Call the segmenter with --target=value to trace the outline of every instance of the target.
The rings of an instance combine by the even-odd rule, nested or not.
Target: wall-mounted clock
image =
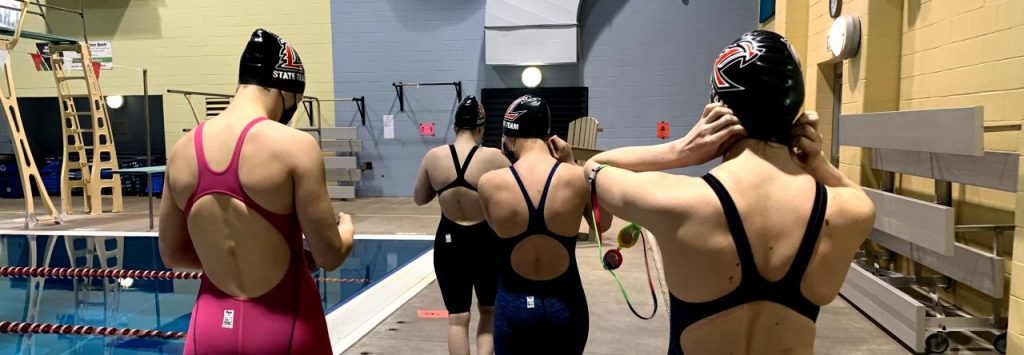
[[[840,61],[854,57],[859,53],[859,49],[861,37],[861,27],[860,20],[856,17],[848,15],[844,15],[835,19],[828,35],[826,47],[833,56],[834,60]]]

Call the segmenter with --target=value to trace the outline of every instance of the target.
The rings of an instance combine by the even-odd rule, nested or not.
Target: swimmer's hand
[[[823,163],[828,164],[821,149],[823,138],[821,134],[818,130],[819,118],[816,112],[812,111],[806,111],[796,119],[791,130],[792,140],[790,146],[791,156],[795,162],[806,171],[811,172]]]
[[[339,229],[346,228],[352,230],[354,228],[351,216],[343,212],[338,212],[337,222]]]
[[[338,229],[341,239],[343,258],[346,258],[351,252],[354,242],[354,225],[351,216],[343,212],[338,212]]]
[[[678,151],[686,154],[691,166],[705,163],[724,154],[726,150],[736,141],[746,136],[746,131],[740,124],[738,118],[733,115],[733,111],[719,102],[706,105],[700,119],[687,135],[677,142],[682,145]]]
[[[599,153],[590,159],[584,169],[584,175],[589,174],[595,166],[603,164],[635,172],[655,171],[700,165],[722,155],[736,141],[746,136],[746,132],[730,109],[719,103],[705,105],[701,118],[686,136],[666,143],[648,146],[623,147]]]
[[[556,135],[553,135],[548,141],[553,157],[561,162],[571,164],[575,164],[575,160],[572,149],[572,146]]]

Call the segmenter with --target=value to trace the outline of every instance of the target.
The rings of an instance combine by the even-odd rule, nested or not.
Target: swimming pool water
[[[29,280],[24,278],[0,278],[0,321],[14,321],[147,329],[183,332],[187,330],[193,304],[199,284],[199,280],[133,280],[129,286],[110,281],[106,288],[102,279],[84,280],[44,279],[42,292],[33,292]],[[318,282],[325,314],[336,308],[430,249],[433,242],[425,240],[357,239],[349,259],[337,270],[319,274],[324,277],[370,279],[370,284],[332,283]],[[183,340],[54,335],[24,335],[0,334],[0,354],[181,354],[184,345]],[[37,266],[41,266],[48,241],[53,240],[54,246],[49,267],[72,267],[67,256],[64,237],[0,236],[0,266],[30,266],[30,244],[34,238],[37,246]],[[123,237],[122,269],[167,270],[160,261],[155,237]],[[78,249],[85,245],[84,237],[69,238]],[[98,257],[93,257],[93,266],[99,268]],[[79,258],[77,267],[82,267],[86,258]],[[112,249],[115,242],[112,238],[106,242]],[[38,303],[37,311],[32,311],[32,303]]]

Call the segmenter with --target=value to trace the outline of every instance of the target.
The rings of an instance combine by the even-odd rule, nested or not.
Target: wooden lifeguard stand
[[[86,208],[92,214],[102,214],[102,189],[111,189],[112,204],[111,212],[119,212],[123,210],[120,178],[116,173],[105,179],[101,177],[104,170],[117,170],[117,157],[106,108],[98,80],[97,73],[93,71],[91,55],[87,39],[83,41],[68,37],[22,30],[26,14],[45,16],[44,12],[28,11],[28,5],[78,14],[83,20],[84,32],[84,12],[27,0],[15,0],[22,5],[15,7],[0,5],[0,9],[17,12],[16,25],[12,28],[0,27],[0,47],[11,53],[22,37],[47,42],[60,103],[64,148],[61,181],[62,213],[72,214],[71,189],[82,188]],[[4,59],[6,95],[0,95],[0,101],[5,107],[12,142],[14,146],[26,204],[26,227],[31,229],[38,221],[32,195],[32,183],[34,182],[49,213],[49,222],[62,223],[62,216],[54,206],[44,186],[30,149],[19,110],[10,57]],[[65,56],[67,52],[76,53],[83,63],[81,76],[75,76],[65,69]],[[69,83],[77,80],[84,81],[87,93],[83,94],[73,94]],[[89,98],[89,111],[78,111],[74,103],[74,98]],[[81,116],[91,117],[91,129],[81,129]],[[92,146],[86,146],[82,138],[82,132],[92,132]],[[70,179],[71,172],[77,170],[80,174],[78,179]]]

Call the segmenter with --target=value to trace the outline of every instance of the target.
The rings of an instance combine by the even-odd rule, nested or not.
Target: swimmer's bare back
[[[502,169],[486,174],[480,181],[480,190],[487,196],[481,196],[491,225],[500,237],[509,238],[523,233],[528,228],[529,216],[528,203],[539,204],[549,175],[556,160],[550,156],[535,159],[523,158],[514,165],[531,201],[526,201],[510,169]],[[576,165],[563,163],[554,172],[544,206],[544,221],[551,232],[560,236],[575,238],[586,210],[590,188],[579,177],[583,171]],[[519,275],[532,280],[549,280],[561,275],[569,267],[568,255],[558,241],[546,236],[528,236],[512,250],[512,267]]]
[[[330,351],[322,309],[304,257],[302,236],[304,231],[316,264],[327,269],[337,269],[351,249],[352,227],[347,215],[340,214],[343,223],[337,224],[327,195],[323,163],[317,143],[308,135],[263,118],[234,117],[227,113],[198,127],[175,144],[169,157],[164,201],[161,206],[160,251],[165,264],[170,267],[202,269],[204,273],[192,318],[186,346],[186,353],[250,350],[282,353]]]
[[[448,144],[430,149],[423,158],[414,194],[418,204],[422,205],[437,197],[443,215],[455,222],[462,225],[472,225],[483,221],[484,217],[477,192],[464,187],[454,187],[437,196],[437,192],[456,180],[457,173],[454,168],[455,163]],[[498,149],[478,146],[465,173],[465,182],[477,187],[481,176],[490,171],[509,167],[509,162]],[[463,165],[473,147],[470,143],[455,142],[455,146],[459,166]]]
[[[823,183],[827,199],[823,222],[807,266],[798,286],[803,298],[818,306],[829,304],[838,293],[855,252],[870,231],[874,218],[873,205],[861,189],[840,174],[820,156],[820,143],[814,150],[817,161],[813,172],[786,156],[786,146],[763,149],[778,149],[771,163],[763,158],[769,154],[753,153],[765,146],[758,143],[712,170],[710,174],[717,178],[735,203],[758,273],[768,282],[780,280],[789,272],[808,226],[816,195],[815,179]],[[642,224],[658,239],[665,266],[666,279],[672,296],[690,304],[719,300],[737,288],[742,280],[741,258],[721,200],[708,182],[700,178],[653,172],[636,173],[609,167],[600,171],[597,180],[602,207],[608,208],[624,219]],[[755,354],[762,353],[813,354],[815,322],[793,309],[775,302],[754,301],[717,312],[686,327],[677,341],[686,354]]]
[[[267,120],[253,126],[244,140],[238,165],[240,179],[246,193],[259,205],[271,212],[284,215],[296,214],[318,266],[331,270],[339,267],[349,249],[339,232],[323,179],[316,180],[325,173],[319,147],[310,135]],[[198,199],[186,223],[201,265],[182,265],[202,269],[219,288],[239,297],[252,297],[266,291],[280,278],[288,261],[288,250],[281,235],[257,214],[236,198],[220,194],[212,194]],[[198,170],[193,130],[174,145],[168,163],[168,190],[177,209],[183,210],[198,181]],[[219,117],[204,124],[204,148],[209,167],[216,171],[222,171],[230,161],[237,139],[249,120]],[[173,223],[161,223],[161,227],[173,227]]]

